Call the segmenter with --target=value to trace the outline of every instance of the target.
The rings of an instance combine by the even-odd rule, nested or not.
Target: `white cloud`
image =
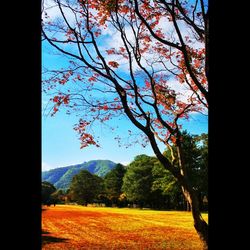
[[[52,169],[56,168],[52,166],[45,162],[42,162],[42,171],[47,171],[51,169]]]
[[[106,55],[105,50],[113,48],[119,50],[120,47],[124,47],[124,43],[121,38],[121,35],[110,23],[105,30],[103,28],[102,35],[104,36],[104,40],[100,46],[101,50],[107,59],[107,61],[117,61],[119,64],[119,70],[124,70],[122,71],[129,72],[129,67],[128,60],[120,56],[114,55]],[[148,68],[148,62],[155,62],[153,67],[155,71],[164,69],[162,63],[158,62],[160,56],[156,54],[152,48],[158,46],[157,43],[158,41],[151,36],[152,41],[150,43],[150,47],[149,51],[144,53],[141,59],[141,63],[144,67]],[[168,40],[174,43],[178,42],[179,40],[177,33],[173,25],[173,22],[168,21],[167,17],[162,17],[158,25],[157,24],[157,28],[161,29],[163,34],[165,34]],[[200,48],[205,46],[201,43],[194,39],[193,35],[186,23],[182,21],[178,21],[178,25],[181,31],[183,37],[187,36],[193,41],[192,48]],[[127,25],[124,27],[127,40],[133,45],[135,44],[135,37],[133,32],[130,26]],[[171,69],[174,67],[170,61],[164,60],[166,67]],[[135,71],[140,69],[134,59],[133,62],[133,68]],[[172,52],[176,49],[172,48]],[[174,58],[171,59],[175,62]]]
[[[57,3],[56,2],[55,0],[44,0],[42,17],[44,20],[49,19],[48,21],[53,21],[58,18],[62,18],[62,15]],[[71,24],[75,23],[75,16],[71,9],[63,6],[62,5],[62,9],[65,16],[68,22]],[[67,5],[65,1],[62,0],[61,3]],[[70,6],[74,7],[73,5]],[[45,17],[47,16],[48,18]],[[46,16],[45,14],[46,12]]]
[[[43,10],[42,17],[45,19],[47,14],[49,18],[53,20],[54,19],[60,16],[60,12],[58,7],[54,0],[44,0],[43,4],[42,8],[43,6]],[[46,12],[46,16],[45,14]]]
[[[108,55],[105,50],[113,48],[119,49],[121,47],[125,47],[121,38],[121,34],[109,23],[107,28],[102,30],[102,38],[100,41],[100,49],[102,53],[107,61],[115,61],[119,63],[119,68],[115,71],[129,72],[129,61],[121,56],[113,55]],[[179,40],[176,32],[173,25],[173,22],[169,22],[166,17],[162,17],[159,23],[157,28],[161,28],[163,33],[172,39],[173,42]],[[187,101],[187,98],[191,96],[192,92],[189,87],[185,84],[181,84],[174,80],[169,81],[169,86],[177,92],[181,93],[178,98],[182,101]],[[155,62],[153,67],[155,71],[160,70],[164,70],[163,65],[157,62],[158,58],[156,54],[149,51],[144,54],[141,60],[141,64],[146,68],[149,68],[147,64],[146,60],[150,62]],[[48,6],[56,6],[54,0],[44,0],[47,8],[48,15],[53,19],[60,15],[58,7],[52,7],[48,8]],[[188,35],[191,39],[195,41],[192,33],[185,23],[182,21],[178,21],[179,28],[184,36]],[[128,40],[131,44],[135,44],[135,38],[132,29],[127,25],[123,28],[125,28],[126,32],[126,36]],[[196,41],[192,46],[196,49],[205,45]],[[173,69],[173,65],[169,61],[165,61],[165,65],[169,68]],[[134,71],[139,70],[139,67],[133,59],[133,67]],[[67,12],[65,9],[65,11],[68,17],[72,19],[73,15],[69,13],[69,8]],[[156,40],[152,38],[151,46],[156,46]],[[46,105],[43,103],[44,107]]]
[[[122,165],[126,166],[130,164],[132,162],[130,161],[123,161],[119,163],[123,164]]]

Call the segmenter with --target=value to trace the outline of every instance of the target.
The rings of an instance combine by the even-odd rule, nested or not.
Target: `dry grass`
[[[121,250],[125,249],[130,250],[161,250],[166,249],[185,250],[189,249],[195,250],[202,249],[200,240],[193,226],[191,212],[160,211],[129,209],[86,207],[70,205],[58,205],[55,207],[47,207],[42,213],[43,244],[42,249],[49,249],[54,250],[58,249],[62,250],[66,249],[71,250],[81,249],[96,250]],[[204,217],[207,221],[207,216],[205,213]]]

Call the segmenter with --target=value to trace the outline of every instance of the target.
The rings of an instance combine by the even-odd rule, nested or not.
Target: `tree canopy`
[[[79,203],[79,204],[86,205],[89,203],[93,202],[93,201],[101,191],[103,189],[102,184],[103,181],[102,178],[92,174],[88,171],[87,170],[83,170],[73,177],[70,187],[70,194],[71,198]]]
[[[125,167],[121,164],[117,164],[112,170],[105,175],[104,180],[104,186],[107,197],[113,202],[118,204],[119,198],[122,193],[123,178],[126,171]]]
[[[135,157],[134,161],[129,164],[128,168],[123,180],[123,184],[122,189],[126,195],[127,199],[131,201],[139,202],[142,207],[142,204],[149,201],[150,200],[151,192],[152,181],[153,181],[151,172],[153,167],[156,160],[155,158],[150,157],[146,155],[140,155]]]
[[[49,183],[51,182],[43,181],[41,184],[41,192],[42,200],[42,204],[49,204],[53,202],[52,199],[51,195],[56,191],[56,189],[53,184]]]

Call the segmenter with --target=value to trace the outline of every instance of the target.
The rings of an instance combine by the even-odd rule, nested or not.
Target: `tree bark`
[[[178,133],[177,141],[176,142],[178,159],[179,161],[180,175],[176,176],[179,181],[181,185],[184,196],[185,197],[187,202],[189,203],[192,214],[194,221],[194,226],[202,242],[204,250],[208,249],[208,225],[201,216],[199,199],[197,194],[190,182],[188,176],[188,172],[183,159],[183,155],[182,146],[180,140],[180,134]]]
[[[197,196],[194,190],[186,187],[186,188],[182,186],[184,196],[190,205],[191,210],[194,221],[194,226],[201,240],[203,245],[203,249],[206,250],[208,249],[208,225],[204,219],[202,218],[199,206],[199,201]]]

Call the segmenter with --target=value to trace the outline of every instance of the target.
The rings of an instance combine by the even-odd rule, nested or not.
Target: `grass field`
[[[58,249],[65,250],[87,249],[92,250],[121,250],[125,249],[130,250],[151,250],[170,249],[181,250],[188,249],[196,250],[201,249],[201,243],[193,226],[191,212],[158,211],[121,208],[87,207],[72,205],[58,205],[55,207],[44,207],[42,214],[42,250],[49,249],[54,250]],[[207,214],[202,215],[207,222]]]

